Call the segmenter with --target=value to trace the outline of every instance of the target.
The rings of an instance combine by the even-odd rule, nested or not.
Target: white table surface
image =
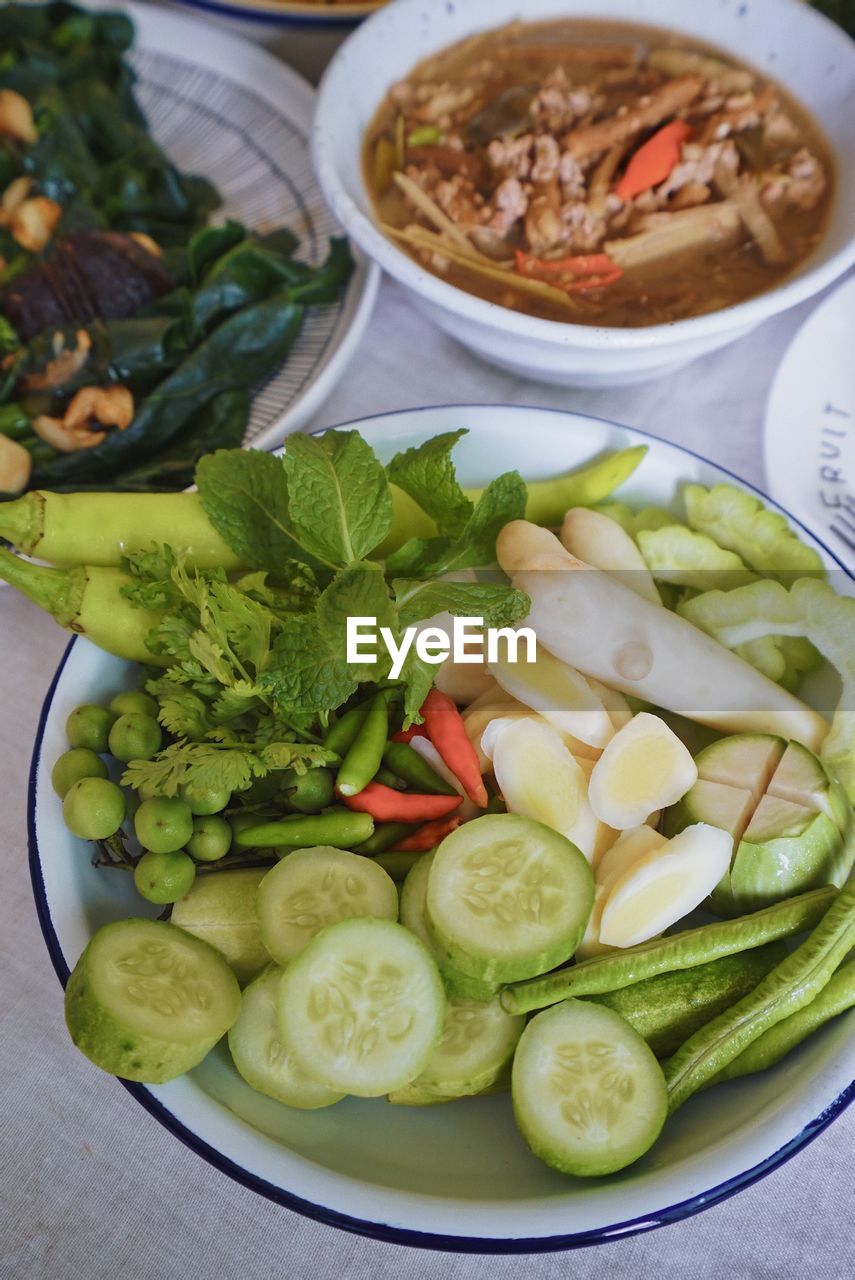
[[[240,1187],[209,1166],[158,1125],[115,1081],[91,1067],[69,1042],[62,1019],[62,996],[37,925],[27,867],[25,807],[29,757],[41,703],[67,638],[27,602],[0,586],[0,947],[0,1277],[18,1280],[249,1280],[286,1276],[299,1280],[392,1280],[425,1276],[453,1280],[552,1280],[562,1276],[671,1280],[730,1277],[736,1280],[843,1280],[855,1273],[851,1218],[855,1108],[846,1113],[798,1156],[766,1179],[713,1210],[653,1233],[572,1254],[493,1258],[417,1251],[358,1238],[306,1220]],[[540,386],[490,369],[441,334],[410,307],[397,287],[385,281],[371,322],[347,374],[309,428],[412,405],[478,401],[565,407],[621,421],[694,449],[763,486],[761,431],[766,392],[788,341],[812,305],[808,303],[731,346],[658,383],[614,391],[576,391]]]

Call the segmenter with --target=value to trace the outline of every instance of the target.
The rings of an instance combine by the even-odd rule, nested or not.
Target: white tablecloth
[[[0,1276],[24,1280],[250,1280],[283,1276],[341,1280],[388,1280],[426,1276],[462,1280],[545,1280],[562,1276],[686,1280],[730,1276],[737,1280],[842,1279],[855,1273],[851,1220],[854,1111],[846,1114],[795,1159],[758,1184],[709,1212],[654,1233],[574,1254],[492,1259],[421,1252],[356,1238],[299,1217],[245,1190],[209,1166],[158,1125],[116,1082],[91,1067],[69,1042],[62,1020],[62,996],[36,922],[27,869],[25,807],[29,755],[42,700],[66,638],[26,602],[0,586],[0,857],[3,867],[0,924],[4,961],[0,975]],[[733,346],[660,383],[612,392],[574,392],[525,383],[483,365],[436,331],[386,281],[376,311],[347,375],[311,427],[335,423],[382,410],[421,404],[475,401],[567,407],[626,422],[693,448],[762,485],[760,434],[766,390],[777,363],[807,306],[777,320]]]

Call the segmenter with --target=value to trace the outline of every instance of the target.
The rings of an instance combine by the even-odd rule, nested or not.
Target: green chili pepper
[[[153,548],[156,530],[167,531],[170,545],[187,555],[189,565],[198,568],[236,568],[239,560],[209,522],[197,493],[142,494],[88,492],[65,494],[34,490],[19,499],[0,505],[0,535],[24,553],[59,566],[81,565],[118,567],[124,555]]]
[[[450,795],[457,794],[456,789],[446,782],[418,752],[407,743],[399,742],[388,742],[383,753],[383,762],[394,775],[408,783],[421,793],[430,793]],[[382,781],[378,774],[377,780]]]
[[[396,790],[404,790],[406,787],[406,782],[395,773],[381,766],[377,771],[373,780],[383,785]]]
[[[369,700],[351,708],[332,724],[325,735],[323,742],[324,747],[338,755],[343,759],[354,743],[367,715],[371,704]]]
[[[818,925],[803,943],[763,979],[751,993],[689,1037],[664,1067],[669,1096],[669,1112],[673,1112],[692,1095],[721,1072],[766,1031],[809,1004],[827,984],[835,970],[855,943],[855,882],[850,882],[838,894]]]
[[[396,883],[401,883],[413,866],[424,854],[420,852],[389,851],[378,854],[373,860],[387,872]]]
[[[310,816],[294,815],[275,821],[261,823],[235,832],[234,845],[238,848],[276,847],[286,845],[293,847],[311,847],[319,845],[328,845],[338,848],[348,849],[365,841],[372,835],[374,828],[373,820],[370,816],[341,808]]]
[[[845,964],[834,974],[825,987],[809,1004],[768,1029],[736,1057],[710,1083],[716,1083],[761,1071],[772,1067],[813,1032],[830,1020],[855,1005],[855,960]]]
[[[417,825],[394,822],[376,824],[373,833],[365,842],[353,847],[353,852],[368,856],[374,855],[385,851],[417,829]]]
[[[130,577],[117,569],[82,565],[69,569],[48,568],[30,563],[0,547],[0,579],[5,580],[54,617],[60,626],[85,636],[102,649],[128,660],[167,666],[170,659],[153,655],[146,646],[146,636],[161,620],[157,613],[135,606],[121,594],[122,588],[131,583]]]
[[[388,708],[384,693],[378,693],[372,700],[355,740],[346,753],[339,768],[336,781],[337,790],[346,797],[358,794],[373,780],[380,767],[388,737]]]
[[[837,891],[832,887],[824,887],[781,902],[746,916],[703,926],[588,960],[540,978],[531,979],[505,988],[501,997],[502,1006],[510,1013],[522,1013],[556,1003],[566,998],[600,994],[618,989],[662,973],[699,966],[722,956],[754,948],[774,940],[797,934],[818,923],[834,899]]]

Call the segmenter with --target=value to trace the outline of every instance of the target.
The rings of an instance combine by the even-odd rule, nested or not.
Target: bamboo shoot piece
[[[608,574],[592,569],[566,551],[554,534],[523,520],[507,524],[497,539],[497,559],[516,587],[526,592],[533,603],[526,623],[535,629],[539,645],[580,672],[661,707],[725,732],[759,731],[794,738],[816,751],[829,730],[824,718],[681,617],[644,600]]]
[[[603,249],[622,269],[629,270],[671,255],[687,252],[713,253],[737,243],[744,235],[742,218],[735,203],[730,200],[671,213],[658,213],[649,216],[644,230],[634,235],[605,242]]]

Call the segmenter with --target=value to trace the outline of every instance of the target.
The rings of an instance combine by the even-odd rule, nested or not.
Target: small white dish
[[[298,74],[264,50],[199,18],[131,2],[121,6],[133,20],[137,35],[129,57],[137,74],[136,93],[156,139],[181,169],[207,177],[219,189],[224,201],[212,220],[238,219],[250,228],[271,229],[288,225],[300,239],[297,256],[317,264],[328,252],[329,237],[343,233],[325,203],[314,176],[308,153],[315,92]],[[266,448],[281,442],[288,433],[301,427],[317,410],[344,373],[370,316],[379,280],[379,269],[358,254],[354,273],[338,302],[309,309],[302,330],[283,365],[254,396],[244,443]],[[113,0],[93,0],[93,7],[114,8]]]
[[[253,1092],[237,1075],[222,1047],[189,1075],[161,1086],[124,1085],[168,1129],[213,1165],[271,1200],[329,1224],[386,1241],[454,1251],[528,1253],[601,1243],[675,1221],[723,1200],[775,1168],[825,1128],[855,1096],[855,1011],[825,1027],[773,1070],[705,1092],[687,1102],[643,1161],[612,1177],[585,1181],[561,1176],[532,1157],[515,1128],[507,1095],[467,1099],[439,1108],[390,1107],[384,1099],[349,1099],[316,1113],[294,1111]],[[581,415],[521,407],[452,406],[401,411],[354,423],[383,459],[437,433],[465,426],[470,432],[456,449],[461,480],[469,484],[484,483],[506,469],[518,468],[526,478],[545,477],[588,460],[601,451],[645,442],[651,451],[620,495],[640,504],[669,505],[682,481],[711,484],[734,477],[696,455],[640,432]],[[47,696],[33,753],[28,810],[31,874],[39,918],[55,968],[63,983],[94,930],[107,921],[147,911],[126,874],[90,867],[88,847],[67,832],[50,781],[51,766],[65,746],[65,717],[79,703],[104,701],[133,678],[132,668],[79,639],[71,642]],[[832,555],[805,531],[801,532],[833,567]]]
[[[855,113],[855,46],[843,31],[800,0],[720,0],[716,3],[676,5],[670,0],[550,0],[468,0],[464,3],[436,3],[431,0],[396,0],[364,23],[339,49],[320,85],[312,149],[320,184],[336,216],[366,253],[408,290],[414,302],[442,328],[486,360],[526,377],[572,386],[605,387],[636,383],[663,375],[708,352],[735,341],[763,321],[812,295],[843,273],[855,259],[852,214],[855,209],[855,132],[849,127]],[[361,166],[363,134],[388,89],[424,57],[476,32],[492,29],[523,15],[529,20],[592,15],[598,18],[667,28],[715,44],[780,81],[807,107],[822,126],[836,158],[838,187],[829,226],[816,251],[776,288],[726,309],[676,322],[629,329],[574,325],[532,317],[477,298],[429,272],[377,228]]]
[[[803,323],[788,347],[775,376],[767,404],[764,433],[764,455],[770,493],[803,521],[818,531],[841,561],[855,573],[855,365],[852,358],[855,347],[855,276],[851,277],[822,302]]]
[[[205,11],[249,22],[260,22],[285,27],[332,28],[352,26],[377,10],[384,0],[340,0],[337,4],[325,0],[249,0],[178,0],[183,4]]]

